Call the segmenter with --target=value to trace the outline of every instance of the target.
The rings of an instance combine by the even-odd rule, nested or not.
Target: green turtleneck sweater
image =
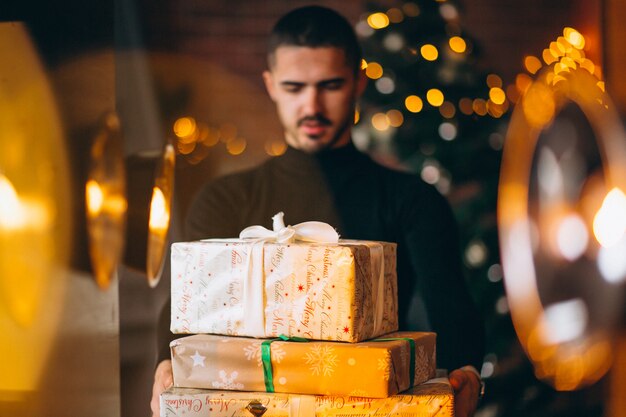
[[[271,228],[271,216],[281,211],[285,213],[285,224],[293,224],[313,220],[326,222],[336,227],[341,237],[347,239],[380,240],[398,243],[397,260],[399,320],[401,330],[429,330],[437,333],[438,367],[452,369],[469,364],[481,369],[484,344],[484,329],[466,287],[461,266],[456,224],[448,203],[436,190],[416,176],[388,169],[377,164],[351,144],[341,148],[328,150],[311,155],[289,147],[283,156],[270,159],[257,168],[223,177],[209,183],[198,192],[186,219],[186,240],[236,237],[243,228],[257,224]],[[164,309],[160,338],[168,340],[169,304]],[[159,359],[167,359],[169,355],[166,342],[162,340]]]

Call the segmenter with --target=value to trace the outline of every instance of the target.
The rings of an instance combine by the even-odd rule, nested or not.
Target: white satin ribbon
[[[271,241],[279,243],[290,243],[297,241],[323,243],[338,243],[339,235],[333,227],[326,223],[315,221],[310,221],[297,224],[293,226],[285,226],[283,218],[285,213],[280,212],[272,217],[273,223],[273,230],[269,230],[262,226],[256,225],[245,228],[239,235],[239,239],[262,239],[265,241]]]
[[[283,244],[297,241],[323,243],[338,243],[339,236],[334,228],[326,223],[315,221],[304,222],[293,226],[285,226],[283,218],[284,213],[280,212],[272,217],[273,223],[273,231],[258,225],[247,227],[240,233],[239,238],[248,241],[252,244],[247,257],[247,273],[243,281],[243,325],[245,329],[245,334],[256,337],[265,337],[265,314],[263,264],[264,255],[263,246],[265,242],[274,242]]]

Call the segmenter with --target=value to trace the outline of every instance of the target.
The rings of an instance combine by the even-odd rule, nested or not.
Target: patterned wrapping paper
[[[372,338],[398,329],[396,260],[396,245],[392,243],[360,241],[341,241],[337,244],[326,244],[297,242],[288,244],[253,242],[232,239],[173,243],[172,247],[171,320],[171,332],[187,334],[203,333],[258,337],[276,337],[282,334],[310,339],[355,342]]]
[[[161,417],[251,417],[255,415],[246,409],[251,403],[261,410],[266,410],[262,417],[440,417],[454,417],[454,398],[452,389],[446,378],[437,378],[417,386],[401,394],[382,399],[376,399],[353,396],[313,396],[305,395],[218,391],[197,389],[171,388],[162,393],[160,399]]]
[[[396,332],[385,335],[380,339],[396,339],[381,341],[369,341],[352,344],[340,342],[318,342],[272,341],[269,345],[271,360],[265,362],[271,365],[271,385],[267,388],[266,381],[270,380],[264,373],[262,354],[262,340],[250,338],[209,335],[195,335],[181,338],[170,343],[175,387],[183,387],[247,391],[270,391],[288,393],[331,395],[355,395],[365,397],[383,398],[410,388],[411,352],[414,356],[414,368],[413,383],[418,384],[434,377],[436,368],[435,334],[423,332]],[[409,342],[403,338],[413,339],[413,353]]]

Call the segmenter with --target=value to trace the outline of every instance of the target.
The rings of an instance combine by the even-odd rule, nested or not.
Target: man
[[[270,36],[268,52],[269,69],[262,74],[267,90],[274,103],[283,126],[288,149],[284,155],[269,160],[255,169],[221,178],[205,186],[196,197],[187,219],[187,240],[237,236],[245,226],[260,224],[268,226],[274,213],[283,211],[289,224],[312,220],[324,221],[336,227],[342,237],[353,239],[382,240],[397,243],[399,316],[401,329],[432,330],[438,333],[438,366],[452,370],[450,380],[455,390],[456,417],[473,415],[478,400],[481,382],[475,368],[482,364],[483,330],[466,288],[461,269],[456,227],[449,205],[437,191],[414,176],[383,168],[355,149],[350,139],[356,101],[366,87],[366,79],[361,68],[361,53],[355,34],[347,21],[330,9],[312,6],[292,11],[279,20]],[[158,394],[171,383],[171,364],[167,359],[169,352],[163,342],[153,390],[153,412],[158,406]],[[415,294],[421,300],[422,312],[416,314],[410,307]],[[428,328],[416,329],[415,322],[428,322]],[[168,323],[169,308],[165,308],[163,321]]]

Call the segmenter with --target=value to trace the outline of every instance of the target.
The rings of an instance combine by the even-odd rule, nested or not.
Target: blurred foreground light
[[[526,69],[529,73],[534,74],[542,67],[542,63],[541,62],[537,57],[530,55],[531,56],[526,56],[524,60],[524,65]]]
[[[593,222],[593,228],[594,234],[598,242],[604,247],[611,247],[622,239],[626,231],[626,195],[618,188],[613,188],[607,195],[604,200],[601,207],[595,216]]]
[[[457,128],[453,123],[449,122],[445,122],[439,125],[438,132],[441,138],[447,141],[449,141],[454,140],[457,136]]]
[[[3,338],[0,348],[0,406],[5,415],[22,415],[19,410],[36,413],[38,401],[25,407],[12,408],[11,398],[36,400],[50,366],[50,354],[58,345],[58,336],[66,304],[66,291],[69,275],[69,260],[73,249],[72,232],[73,198],[66,139],[53,90],[25,25],[18,22],[0,22],[0,144],[0,332]]]
[[[545,343],[551,345],[574,341],[582,337],[589,321],[587,306],[582,299],[574,299],[556,303],[546,307],[542,318],[543,322],[543,328],[542,337]]]
[[[583,35],[575,29],[570,27],[566,27],[563,31],[563,34],[565,38],[571,45],[580,50],[584,48],[585,44],[585,39]]]
[[[612,284],[619,284],[626,281],[626,235],[618,243],[608,247],[601,247],[599,250],[597,262],[602,276],[606,281]]]
[[[366,76],[371,79],[377,79],[383,76],[383,69],[381,65],[376,62],[373,62],[373,61],[368,63],[366,68],[365,69]]]
[[[120,126],[120,121],[114,113],[108,113],[103,117],[101,130],[97,135],[92,145],[90,155],[91,160],[85,187],[85,198],[87,229],[89,246],[88,250],[94,277],[100,289],[104,290],[108,288],[117,275],[117,268],[123,256],[126,227],[127,206],[126,191],[126,173],[124,164]]]
[[[504,91],[499,87],[492,87],[489,92],[489,94],[490,100],[496,104],[500,105],[504,103],[506,99],[506,96]]]
[[[416,3],[412,2],[408,2],[404,4],[403,3],[402,9],[405,14],[410,17],[415,17],[419,15],[421,11],[419,7]]]
[[[394,109],[387,111],[386,115],[390,126],[395,127],[399,127],[403,124],[404,118],[402,114],[403,113],[398,110]]]
[[[579,258],[584,253],[587,248],[589,237],[586,226],[582,218],[576,214],[571,214],[562,219],[558,226],[557,237],[557,246],[562,256],[569,261],[573,261]]]
[[[175,161],[175,151],[172,143],[167,143],[164,147],[158,164],[156,168],[154,183],[150,203],[150,211],[148,219],[148,236],[146,258],[146,272],[149,286],[153,288],[157,285],[161,277],[167,251],[168,235],[170,227],[174,183]]]
[[[391,8],[386,13],[391,23],[399,23],[403,21],[404,19],[404,15],[402,11],[398,8]]]
[[[389,127],[389,121],[386,114],[384,113],[377,113],[372,116],[371,121],[372,125],[376,130],[381,131],[385,131],[390,128]]]
[[[382,94],[390,94],[394,92],[395,90],[395,83],[393,79],[389,77],[382,77],[377,80],[376,79],[375,85],[376,89]]]

